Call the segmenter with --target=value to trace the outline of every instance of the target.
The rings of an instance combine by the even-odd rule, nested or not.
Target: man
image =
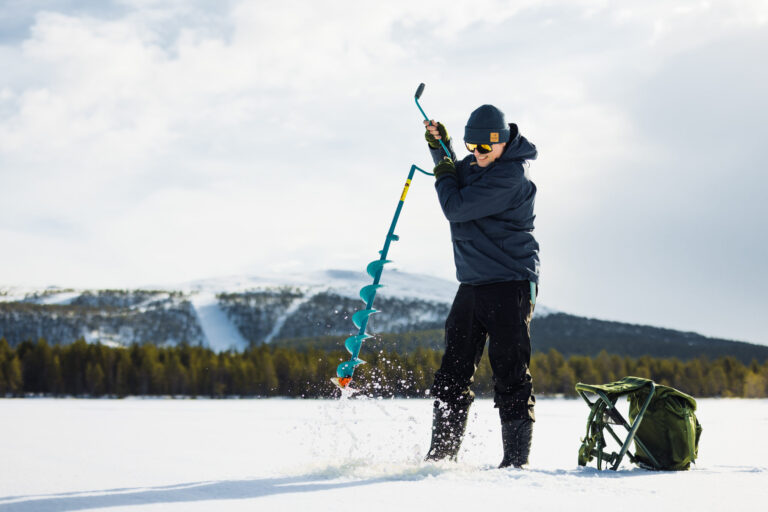
[[[432,440],[426,460],[455,460],[464,434],[469,408],[475,396],[470,387],[487,340],[494,382],[494,401],[501,418],[504,455],[500,467],[520,467],[527,463],[531,443],[535,401],[529,369],[531,348],[529,326],[534,307],[539,273],[538,244],[533,235],[535,185],[527,176],[528,161],[537,158],[537,148],[520,134],[516,124],[506,124],[503,112],[491,105],[483,105],[472,113],[465,127],[464,142],[471,155],[457,162],[446,128],[441,124],[425,120],[426,136],[435,164],[436,189],[443,212],[450,223],[457,277],[460,285],[447,320],[445,330],[446,350],[431,389],[434,398]],[[451,154],[447,157],[439,141],[445,142]]]

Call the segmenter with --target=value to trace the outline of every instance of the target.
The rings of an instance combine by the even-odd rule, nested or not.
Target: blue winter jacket
[[[515,124],[510,124],[510,140],[501,157],[485,168],[478,167],[473,154],[458,162],[449,141],[448,146],[456,163],[457,174],[442,173],[435,185],[442,210],[450,223],[457,279],[465,284],[484,284],[517,280],[527,280],[539,283],[539,246],[533,235],[536,186],[526,175],[527,161],[537,159],[537,148],[520,134]],[[437,150],[429,148],[436,164],[446,155],[441,147]]]

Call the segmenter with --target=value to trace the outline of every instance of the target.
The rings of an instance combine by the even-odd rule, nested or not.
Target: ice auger
[[[343,362],[337,367],[336,376],[330,380],[341,389],[346,388],[352,379],[355,367],[366,362],[359,358],[360,349],[364,340],[373,337],[366,330],[370,316],[378,311],[373,306],[377,290],[383,286],[380,282],[384,265],[392,261],[386,259],[391,242],[400,239],[394,232],[398,220],[410,185],[416,170],[427,175],[434,175],[413,164],[411,167],[383,247],[380,252],[380,258],[371,262],[367,265],[367,273],[373,279],[373,283],[362,287],[359,293],[362,300],[365,304],[365,309],[359,310],[352,315],[352,321],[359,330],[357,335],[350,336],[345,341],[345,347],[352,357],[347,361]],[[427,122],[429,119],[419,104],[419,99],[425,88],[425,84],[421,83],[417,89],[415,95],[416,104]],[[448,156],[450,156],[450,152],[443,142],[438,140]]]

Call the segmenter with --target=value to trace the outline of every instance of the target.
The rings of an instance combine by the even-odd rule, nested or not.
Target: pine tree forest
[[[233,351],[218,353],[203,347],[185,344],[165,347],[148,344],[114,347],[79,340],[68,345],[50,345],[44,340],[26,341],[12,348],[5,339],[0,339],[0,397],[43,396],[110,397],[141,396],[216,397],[297,397],[312,398],[337,396],[338,392],[329,380],[339,362],[349,357],[346,352],[308,348],[302,349],[265,344],[240,352]],[[758,398],[768,397],[768,361],[745,364],[732,357],[712,359],[701,357],[683,361],[676,358],[628,357],[608,354],[604,351],[593,357],[574,355],[567,358],[554,349],[546,353],[533,353],[531,364],[535,394],[575,396],[574,386],[577,382],[606,383],[630,375],[653,379],[658,383],[673,386],[695,397],[735,397]],[[370,396],[393,397],[425,397],[442,355],[442,351],[425,348],[418,348],[402,354],[380,350],[366,354],[367,364],[356,369],[353,387]],[[491,397],[494,390],[488,358],[484,357],[475,375],[473,389],[479,397]]]

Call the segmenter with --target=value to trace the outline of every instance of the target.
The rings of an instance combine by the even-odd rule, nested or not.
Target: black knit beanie
[[[473,111],[468,120],[465,128],[464,141],[469,143],[484,144],[502,143],[508,141],[510,137],[510,131],[505,119],[504,113],[494,106],[485,104]]]

